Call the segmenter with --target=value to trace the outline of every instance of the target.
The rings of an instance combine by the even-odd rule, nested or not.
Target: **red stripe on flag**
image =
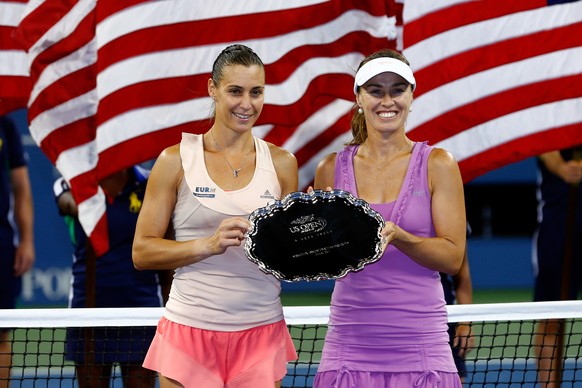
[[[93,184],[98,180],[96,176],[96,170],[91,170],[89,171],[78,175],[70,180],[71,190],[74,197],[78,204],[80,204],[90,198],[97,194],[97,186]]]
[[[276,122],[275,127],[263,139],[277,145],[283,145],[293,134],[295,128],[308,119],[310,115],[337,99],[333,96],[320,96],[312,100],[303,99],[293,105],[277,106],[271,105],[263,109],[264,118],[262,123],[271,123]],[[309,87],[306,94],[310,93],[318,87],[313,85],[314,81]],[[280,119],[287,116],[291,116],[295,118],[293,122]],[[330,83],[334,83],[330,79]]]
[[[90,238],[91,244],[94,250],[97,257],[101,256],[109,250],[109,243],[108,232],[109,234],[107,219],[103,214],[99,219],[92,232]]]
[[[331,143],[340,136],[344,135],[346,131],[350,128],[351,115],[343,115],[325,131],[315,138],[310,141],[305,143],[295,154],[299,165],[303,165],[314,157],[320,151],[323,146]]]
[[[419,86],[415,93],[415,98],[437,87],[472,74],[499,66],[551,52],[579,46],[582,44],[582,37],[579,33],[582,29],[582,22],[571,25],[498,42],[463,52],[457,55],[445,58],[416,72],[415,77]]]
[[[563,77],[558,80],[547,80],[504,91],[467,104],[458,108],[449,110],[431,120],[412,129],[408,134],[411,139],[426,140],[433,144],[493,119],[531,107],[576,97],[580,97],[580,86],[582,82],[582,73],[573,76]],[[440,128],[436,132],[435,128]]]
[[[228,16],[155,26],[128,33],[108,43],[100,48],[99,70],[102,71],[112,64],[128,58],[154,52],[189,47],[200,46],[224,43],[225,46],[231,43],[279,36],[293,32],[317,27],[333,21],[348,10],[364,10],[371,15],[380,16],[386,15],[386,6],[380,2],[363,3],[358,0],[337,2],[325,2],[310,6],[267,12]],[[217,26],[236,26],[236,28],[217,28]],[[213,57],[204,60],[213,61]]]
[[[4,73],[0,70],[0,115],[4,115],[12,111],[26,107],[27,102],[31,87],[29,79],[27,75],[28,71],[25,64],[14,63],[14,56],[20,54],[24,57],[24,52],[22,46],[14,39],[13,35],[16,29],[15,27],[20,20],[24,11],[24,7],[22,4],[27,0],[8,1],[5,5],[0,4],[0,12],[5,12],[9,17],[2,18],[5,25],[0,25],[0,69],[5,68],[6,70]]]
[[[38,115],[43,113],[50,107],[55,107],[71,100],[72,98],[80,96],[92,90],[96,87],[95,76],[94,78],[95,70],[91,67],[86,67],[64,77],[59,78],[58,82],[53,83],[43,90],[35,100],[29,106],[28,116],[30,121],[33,121]],[[94,128],[93,130],[93,138],[94,136]]]
[[[525,137],[516,139],[463,160],[459,162],[460,169],[465,183],[485,173],[511,163],[515,162],[553,150],[565,149],[576,144],[582,144],[582,124],[578,123],[541,132]]]
[[[211,73],[205,73],[188,76],[143,81],[130,85],[112,93],[100,100],[98,125],[126,111],[141,107],[172,103],[194,98],[207,97],[206,83]],[[320,46],[303,46],[288,53],[274,64],[267,64],[265,68],[267,84],[275,84],[283,82],[304,62],[325,53],[325,57],[336,57],[348,52],[365,40],[361,48],[364,52],[377,50],[380,46],[389,47],[385,39],[374,39],[363,33],[351,33],[331,44]],[[270,123],[277,124],[282,121],[292,125],[298,125],[313,112],[313,101],[321,96],[332,95],[351,100],[353,96],[352,87],[353,77],[342,74],[329,74],[330,80],[322,85],[317,78],[311,85],[304,95],[306,99],[293,106],[287,106],[279,107],[269,106],[265,108],[257,124]],[[270,93],[267,87],[266,94]]]
[[[56,1],[50,0],[46,0],[38,5],[34,10],[24,17],[19,26],[25,26],[25,28],[18,28],[14,33],[14,39],[18,41],[24,49],[28,50],[45,35],[45,33],[61,20],[64,16],[68,14],[71,9],[77,2],[76,0],[60,0]]]
[[[210,74],[199,74],[199,75],[168,78],[153,80],[146,80],[130,85],[111,94],[101,99],[99,105],[98,125],[99,125],[123,113],[134,109],[167,104],[176,103],[194,98],[207,97],[206,83]]]
[[[140,160],[145,161],[155,158],[159,155],[160,150],[179,143],[183,133],[204,133],[210,128],[209,121],[187,123],[146,134],[128,141],[122,142],[100,153],[99,176],[106,176],[116,172],[121,169],[133,166],[136,163],[126,157],[129,155]],[[139,147],[135,147],[138,142]]]
[[[59,127],[46,136],[40,144],[40,147],[50,161],[54,164],[61,153],[75,147],[81,146],[94,138],[94,116],[86,118],[77,120],[70,124]]]
[[[429,109],[429,115],[419,123],[414,122],[414,111],[409,121],[409,137],[419,140],[428,140],[433,144],[444,142],[458,149],[448,149],[452,154],[466,155],[469,149],[472,154],[461,160],[461,168],[465,182],[479,175],[508,163],[555,149],[556,142],[542,140],[546,138],[551,139],[558,133],[578,130],[582,134],[582,125],[577,117],[555,117],[556,131],[540,126],[539,132],[523,137],[518,128],[503,128],[503,122],[513,123],[514,114],[543,105],[571,100],[571,104],[581,97],[582,67],[577,71],[574,66],[576,54],[582,46],[582,37],[578,32],[582,27],[579,13],[573,11],[580,9],[580,2],[548,6],[545,1],[509,2],[502,3],[492,0],[460,3],[435,11],[430,10],[433,5],[419,0],[406,0],[405,14],[421,16],[404,24],[404,53],[414,69],[416,63],[422,64],[415,74],[418,84],[415,109]],[[439,58],[438,53],[420,49],[427,39],[444,37],[439,34],[454,30],[465,34],[458,47],[451,41],[452,53]],[[517,25],[513,32],[506,20],[538,20],[545,17],[556,24],[532,33],[525,25]],[[455,29],[486,21],[490,35],[481,35],[479,28]],[[550,68],[531,69],[531,65],[553,57],[556,63]],[[572,135],[568,141],[558,144],[563,147],[576,145],[580,138]],[[462,136],[464,131],[481,128],[479,137]],[[489,149],[499,138],[509,135],[510,140]],[[457,135],[471,144],[464,144],[460,141],[446,142],[449,138]],[[577,115],[575,105],[568,105],[567,114]],[[536,120],[531,120],[526,126],[535,132]],[[497,119],[497,127],[485,125]],[[490,136],[482,130],[491,130]],[[457,85],[467,85],[464,90]],[[449,104],[447,99],[457,99]],[[442,39],[437,44],[446,44]],[[494,72],[503,69],[503,74]],[[465,35],[474,32],[476,36]]]
[[[382,48],[391,48],[395,49],[395,41],[388,41],[384,38],[375,38],[364,32],[360,31],[350,33],[328,44],[312,45],[301,46],[288,52],[275,63],[271,64],[266,64],[265,68],[267,84],[275,84],[280,83],[289,78],[296,69],[309,59],[321,57],[328,58],[332,58],[355,52],[366,53],[371,53]],[[350,85],[344,90],[339,90],[322,91],[322,94],[338,94],[352,99],[353,95],[353,75],[350,80],[345,80],[338,85]],[[351,74],[355,75],[356,68],[346,68]]]
[[[22,46],[17,42],[13,38],[12,34],[15,28],[11,26],[6,26],[0,25],[0,50],[22,50]]]
[[[288,105],[266,105],[263,110],[261,117],[257,122],[257,125],[268,124],[294,126],[298,126],[306,120],[314,113],[324,106],[338,98],[342,98],[348,100],[352,100],[353,92],[349,93],[350,81],[353,81],[353,77],[346,74],[327,74],[315,78],[309,85],[302,98],[295,103]],[[334,93],[328,93],[335,88],[338,90]],[[279,141],[285,141],[287,138],[280,138]]]
[[[17,109],[26,107],[28,99],[28,95],[30,90],[30,81],[28,77],[0,75],[0,116]]]
[[[511,14],[543,7],[547,5],[546,0],[510,1],[487,0],[481,0],[477,1],[471,1],[457,4],[438,10],[407,23],[404,35],[404,43],[405,47],[409,47],[423,40],[452,29],[495,18]]]

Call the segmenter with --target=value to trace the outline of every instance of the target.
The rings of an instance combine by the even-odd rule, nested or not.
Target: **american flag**
[[[265,107],[254,134],[294,152],[299,162],[300,188],[305,188],[312,181],[316,163],[327,153],[338,150],[349,137],[349,119],[354,99],[352,88],[354,70],[364,56],[381,48],[399,48],[409,58],[419,83],[408,125],[409,135],[416,140],[427,140],[452,152],[460,162],[465,181],[501,165],[581,140],[581,37],[571,31],[580,30],[581,2],[551,6],[541,1],[445,1],[407,0],[404,5],[393,0],[314,0],[239,2],[218,0],[201,5],[187,0],[157,1],[129,0],[30,0],[15,36],[27,51],[33,88],[28,104],[31,136],[70,183],[80,210],[80,219],[98,254],[107,249],[104,197],[97,184],[98,180],[118,170],[156,157],[163,148],[179,141],[181,132],[201,133],[207,130],[211,103],[205,90],[214,57],[229,43],[243,43],[253,48],[265,62],[267,79]]]
[[[531,0],[514,1],[492,0],[452,0],[442,1],[406,0],[403,12],[403,52],[411,63],[418,85],[407,127],[409,137],[416,139],[427,139],[430,143],[451,151],[459,162],[465,182],[495,168],[545,152],[582,143],[582,1],[566,2]]]
[[[13,1],[0,1],[0,115],[3,115],[13,110],[25,107],[30,91],[30,81],[28,75],[28,64],[25,51],[21,49],[23,48],[11,37],[18,24],[26,6],[26,0],[15,0]]]
[[[33,86],[28,108],[31,135],[65,178],[71,183],[72,192],[79,206],[80,221],[91,240],[97,255],[107,250],[105,207],[104,195],[98,186],[99,179],[128,166],[155,158],[163,148],[179,142],[182,132],[203,133],[208,129],[211,104],[206,88],[213,61],[224,47],[232,43],[243,43],[254,49],[265,63],[266,77],[265,108],[254,134],[294,152],[300,164],[300,184],[306,187],[312,179],[316,162],[325,154],[338,148],[349,134],[349,115],[353,103],[352,84],[354,69],[365,55],[381,48],[396,47],[396,19],[390,1],[333,1],[315,0],[240,2],[222,0],[204,3],[181,0],[166,1],[70,0],[30,0],[15,36],[28,53]]]

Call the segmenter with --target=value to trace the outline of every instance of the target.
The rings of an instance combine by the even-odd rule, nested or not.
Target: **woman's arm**
[[[173,269],[195,263],[211,256],[223,253],[230,246],[239,246],[249,225],[249,221],[240,217],[229,218],[223,221],[212,236],[205,238],[181,242],[165,238],[167,229],[176,204],[178,189],[183,177],[183,173],[179,151],[179,144],[164,150],[154,165],[149,178],[143,203],[137,222],[133,245],[133,258],[134,266],[138,269]]]
[[[432,198],[432,214],[436,237],[432,238],[425,238],[413,235],[391,222],[387,223],[381,234],[387,237],[388,242],[420,264],[440,272],[444,272],[453,275],[457,273],[461,267],[464,255],[466,242],[466,216],[462,181],[458,165],[451,154],[444,150],[436,148],[432,151],[428,161],[429,182]]]
[[[457,303],[458,304],[472,304],[473,299],[472,298],[472,281],[471,279],[467,252],[465,251],[463,263],[459,271],[453,278]],[[471,326],[469,322],[460,322],[457,326],[454,340],[453,341],[453,346],[458,348],[460,357],[464,357],[466,353],[474,347],[474,338],[471,332]]]
[[[559,151],[553,151],[539,155],[539,158],[550,172],[556,175],[569,184],[578,184],[582,179],[582,161],[578,160],[571,160],[566,162],[562,157]]]
[[[471,279],[467,252],[465,251],[463,262],[461,268],[457,274],[453,276],[457,304],[473,304],[472,294],[473,296],[472,283],[472,279]]]

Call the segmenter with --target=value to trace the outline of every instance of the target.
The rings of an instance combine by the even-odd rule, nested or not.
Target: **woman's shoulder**
[[[178,158],[179,158],[180,154],[180,144],[178,143],[173,145],[166,148],[160,153],[159,158],[169,159]]]
[[[319,165],[322,165],[335,164],[336,159],[338,154],[338,152],[331,152],[323,157],[319,163]]]
[[[445,149],[437,147],[432,147],[429,157],[429,165],[433,164],[434,165],[451,166],[457,164],[456,160],[452,154]]]
[[[164,149],[159,155],[154,164],[152,171],[157,170],[164,169],[165,171],[172,170],[177,170],[181,169],[180,144],[175,144]]]
[[[335,169],[336,160],[338,152],[332,152],[323,157],[319,162],[316,168],[316,175],[325,176],[332,176]]]
[[[269,149],[272,158],[274,162],[281,162],[286,164],[289,163],[297,165],[297,161],[295,155],[289,151],[272,143],[260,139],[258,140],[266,143]]]
[[[447,182],[451,179],[458,179],[460,176],[460,171],[459,166],[454,156],[448,151],[442,148],[434,147],[429,155],[428,164],[428,169],[429,177],[431,182]]]

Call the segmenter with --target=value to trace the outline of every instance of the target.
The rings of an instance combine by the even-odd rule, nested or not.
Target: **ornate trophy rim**
[[[341,278],[351,272],[359,271],[369,264],[376,262],[381,258],[384,251],[380,232],[385,224],[384,218],[364,200],[357,198],[349,192],[338,189],[328,191],[324,190],[314,190],[308,193],[300,192],[294,192],[290,193],[280,200],[273,201],[266,206],[255,210],[249,216],[251,226],[246,235],[244,251],[248,259],[259,267],[262,272],[273,275],[278,279],[287,282],[328,280]],[[323,272],[312,275],[295,275],[290,277],[276,269],[271,267],[255,255],[254,250],[255,240],[259,231],[258,225],[263,221],[289,209],[294,203],[310,203],[314,204],[326,202],[332,202],[338,200],[344,201],[349,205],[360,209],[368,216],[373,223],[377,223],[377,232],[374,238],[375,242],[372,256],[361,258],[355,265],[348,265],[335,275]]]

